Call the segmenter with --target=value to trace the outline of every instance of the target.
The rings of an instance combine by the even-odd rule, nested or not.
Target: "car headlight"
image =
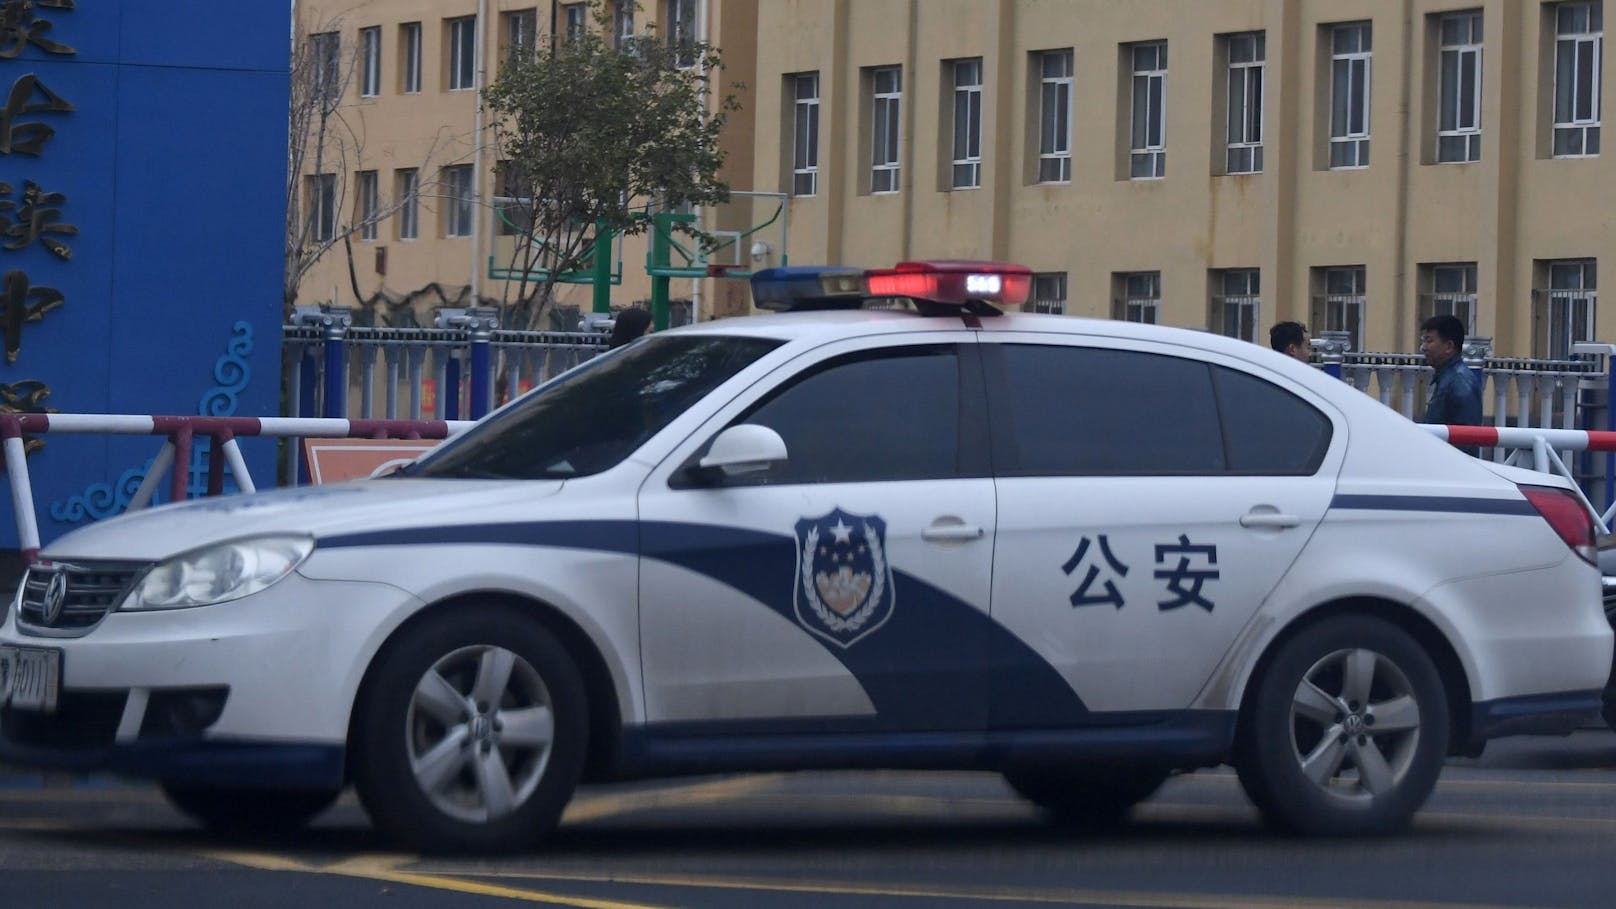
[[[125,611],[183,608],[209,605],[241,598],[265,589],[291,573],[314,549],[313,538],[298,536],[271,536],[236,540],[188,552],[161,562],[147,572],[125,598],[119,608]]]

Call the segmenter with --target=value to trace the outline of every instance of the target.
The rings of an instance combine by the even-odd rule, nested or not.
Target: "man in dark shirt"
[[[1276,323],[1270,330],[1270,342],[1272,349],[1305,363],[1309,363],[1311,356],[1311,345],[1306,326],[1292,320]]]
[[[1482,424],[1481,380],[1463,361],[1461,354],[1465,336],[1465,326],[1456,316],[1445,314],[1429,317],[1421,325],[1420,350],[1434,370],[1429,403],[1422,423],[1478,425]],[[1476,454],[1475,448],[1460,447],[1469,454]]]

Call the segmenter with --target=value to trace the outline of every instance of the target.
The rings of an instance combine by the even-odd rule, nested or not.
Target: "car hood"
[[[73,531],[46,547],[41,557],[54,560],[90,559],[157,560],[215,542],[274,533],[304,534],[314,536],[442,523],[446,515],[484,516],[555,495],[563,481],[507,481],[386,478],[194,500],[133,512]]]

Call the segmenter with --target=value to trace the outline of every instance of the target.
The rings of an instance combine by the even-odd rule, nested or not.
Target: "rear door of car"
[[[1029,668],[1009,659],[995,659],[994,725],[1010,727],[1108,721],[1094,714],[1182,709],[1190,704],[1226,651],[1288,569],[1331,504],[1346,432],[1304,388],[1232,358],[1158,344],[1051,335],[991,335],[982,346],[989,388],[999,527],[994,564],[992,616],[1056,670],[1083,703],[1082,712],[1058,715],[1045,706],[1056,701],[1030,695]]]

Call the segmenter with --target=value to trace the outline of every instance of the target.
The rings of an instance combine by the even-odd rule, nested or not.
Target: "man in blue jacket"
[[[1462,352],[1466,328],[1458,318],[1450,314],[1431,316],[1421,324],[1420,351],[1434,370],[1429,403],[1422,423],[1482,425],[1483,420],[1481,397],[1481,378],[1463,363]],[[1461,448],[1470,454],[1476,454],[1475,448]]]

